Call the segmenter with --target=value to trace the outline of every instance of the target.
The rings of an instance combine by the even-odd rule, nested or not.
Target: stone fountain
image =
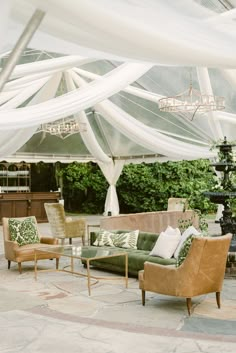
[[[212,164],[215,168],[216,171],[220,171],[223,175],[220,186],[218,191],[214,191],[204,192],[203,194],[210,199],[211,202],[218,204],[222,204],[224,207],[220,221],[222,235],[229,233],[233,233],[233,238],[231,242],[230,251],[235,252],[236,250],[236,218],[233,214],[232,209],[230,203],[231,200],[236,198],[236,185],[233,184],[232,179],[232,173],[236,171],[236,164],[233,160],[232,147],[236,146],[228,143],[226,137],[225,136],[223,143],[215,147],[219,148],[219,162]]]

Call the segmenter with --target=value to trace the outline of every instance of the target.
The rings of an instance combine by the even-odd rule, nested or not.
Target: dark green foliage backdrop
[[[202,195],[202,191],[211,190],[216,183],[213,170],[208,160],[198,160],[196,161],[188,161],[145,164],[132,164],[125,166],[117,184],[117,190],[120,206],[120,213],[143,212],[161,210],[167,209],[168,197],[187,197],[191,208],[199,209],[203,213],[214,211],[217,207]],[[62,176],[64,185],[63,194],[65,201],[65,207],[67,211],[93,214],[91,213],[99,214],[103,213],[105,200],[108,184],[98,166],[92,163],[75,163],[65,166],[61,165],[61,169],[58,175]]]
[[[91,163],[73,163],[66,166],[61,165],[61,171],[57,174],[63,177],[63,195],[65,202],[65,208],[67,211],[84,213],[93,214],[102,214],[104,210],[104,205],[107,189],[109,185],[106,181],[100,169],[97,164]]]

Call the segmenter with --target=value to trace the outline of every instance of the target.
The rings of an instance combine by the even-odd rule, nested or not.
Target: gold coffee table
[[[71,245],[61,246],[60,244],[55,246],[46,247],[35,249],[35,265],[34,269],[35,279],[36,281],[38,272],[60,271],[87,277],[88,292],[91,296],[91,286],[97,283],[99,279],[110,280],[117,280],[124,279],[126,289],[128,286],[128,253],[119,249],[110,248],[104,249],[105,248],[94,247],[88,246],[78,247]],[[108,276],[104,277],[100,276],[95,276],[91,275],[91,271],[90,267],[92,260],[106,259],[112,257],[121,257],[122,255],[124,258],[124,276],[118,276],[114,277]],[[70,258],[70,269],[65,269],[67,266],[61,269],[54,269],[38,270],[37,263],[37,255],[41,253],[47,253],[56,254],[62,257],[66,257]],[[85,265],[87,273],[83,273],[74,271],[74,259],[80,259]],[[95,283],[91,283],[91,279],[96,279]]]

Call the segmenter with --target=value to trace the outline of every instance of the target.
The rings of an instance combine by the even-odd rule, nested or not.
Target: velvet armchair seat
[[[139,286],[142,292],[142,304],[145,305],[145,292],[149,291],[161,294],[186,298],[188,313],[191,314],[191,298],[197,296],[214,292],[216,293],[216,299],[218,307],[220,308],[220,297],[225,271],[228,252],[232,235],[228,233],[227,235],[215,237],[195,237],[186,258],[179,267],[175,267],[175,265],[167,266],[149,262],[145,262],[143,271],[139,271]]]

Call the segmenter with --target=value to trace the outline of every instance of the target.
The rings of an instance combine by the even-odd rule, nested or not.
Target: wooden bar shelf
[[[44,203],[55,202],[59,202],[60,196],[60,192],[10,192],[8,193],[0,193],[0,222],[2,222],[2,217],[20,217],[35,216],[38,222],[48,222],[44,207]]]

